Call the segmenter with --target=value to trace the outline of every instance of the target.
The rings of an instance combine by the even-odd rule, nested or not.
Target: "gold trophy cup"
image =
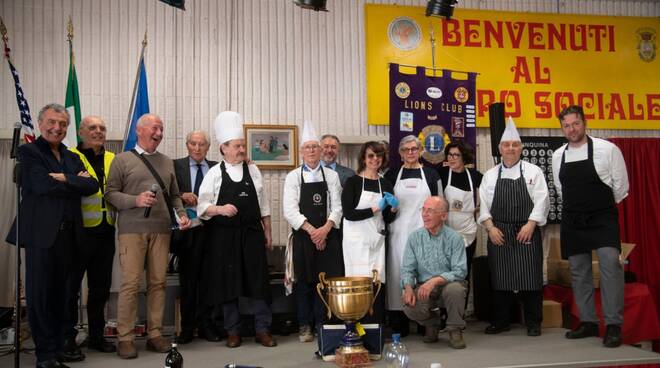
[[[333,314],[346,323],[346,332],[342,339],[341,343],[335,354],[335,361],[338,366],[346,368],[370,366],[369,359],[369,353],[364,347],[360,337],[355,330],[355,324],[368,312],[373,315],[373,304],[380,290],[381,286],[377,270],[373,270],[373,277],[337,277],[326,279],[325,272],[319,273],[319,282],[317,286],[317,292],[328,310],[328,319]],[[327,302],[323,295],[322,290],[327,289]],[[378,286],[374,295],[374,284]]]

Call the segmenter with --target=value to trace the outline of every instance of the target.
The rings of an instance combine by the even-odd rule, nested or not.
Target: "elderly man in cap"
[[[226,346],[232,348],[240,346],[242,342],[239,332],[241,323],[238,300],[240,296],[251,298],[255,319],[256,341],[267,347],[272,347],[277,345],[270,332],[272,313],[268,304],[269,296],[269,280],[267,266],[267,250],[272,250],[271,223],[269,199],[263,185],[262,175],[256,165],[246,163],[246,144],[243,133],[243,120],[241,115],[232,111],[225,111],[218,115],[214,124],[216,136],[223,158],[222,162],[209,170],[200,187],[197,212],[206,223],[208,233],[205,262],[206,304],[222,304],[224,319],[224,326],[228,334]]]
[[[537,166],[521,160],[522,142],[512,119],[510,117],[499,145],[502,162],[489,170],[484,174],[479,191],[481,206],[478,221],[488,230],[488,257],[494,296],[495,319],[485,330],[485,334],[496,334],[509,330],[511,306],[517,294],[523,301],[525,322],[528,336],[539,336],[541,332],[542,311],[543,257],[542,239],[539,227],[545,225],[549,209],[549,194],[543,171]]]
[[[341,187],[338,174],[332,170],[323,168],[320,163],[321,149],[320,142],[311,122],[305,121],[300,148],[302,152],[303,165],[290,172],[285,179],[283,199],[284,216],[293,229],[293,263],[295,278],[293,290],[296,300],[301,343],[313,341],[312,323],[319,327],[323,320],[323,307],[315,289],[319,272],[326,272],[328,277],[342,276],[344,272],[343,257],[339,229],[342,216],[341,199]]]

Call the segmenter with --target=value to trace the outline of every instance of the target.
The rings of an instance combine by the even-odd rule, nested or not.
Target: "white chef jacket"
[[[299,204],[300,200],[301,176],[301,171],[302,167],[299,167],[288,173],[285,180],[283,198],[283,213],[285,218],[294,230],[298,230],[307,219],[300,211]],[[328,188],[328,200],[329,204],[327,208],[328,219],[334,222],[334,227],[339,228],[342,218],[341,195],[341,186],[338,174],[333,170],[327,168],[323,170]],[[320,163],[315,169],[308,168],[303,171],[303,175],[305,183],[323,182],[323,176],[320,170],[322,166]]]
[[[198,199],[197,212],[200,218],[206,220],[212,218],[204,214],[209,206],[216,205],[220,188],[222,183],[222,175],[221,164],[219,163],[209,169],[200,186]],[[270,203],[268,195],[264,189],[262,176],[258,168],[255,164],[249,164],[248,170],[254,184],[262,218],[270,215]],[[234,182],[242,181],[243,177],[243,163],[235,164],[230,164],[223,160],[227,173]]]
[[[534,204],[532,211],[529,216],[529,220],[535,221],[539,227],[546,224],[549,211],[549,194],[546,181],[542,170],[537,166],[525,161],[521,160],[517,163],[509,168],[499,164],[487,171],[483,176],[481,184],[479,188],[480,204],[480,212],[478,220],[480,224],[486,220],[492,218],[490,211],[495,191],[495,187],[498,176],[499,168],[502,167],[502,171],[501,178],[508,179],[518,179],[520,176],[520,168],[521,164],[528,192]]]
[[[629,189],[629,184],[627,172],[623,156],[619,148],[614,144],[608,141],[602,139],[591,137],[593,144],[593,158],[594,166],[599,177],[603,183],[612,188],[613,195],[616,203],[620,202],[627,197]],[[566,149],[565,162],[574,162],[588,159],[588,144],[586,143],[578,148],[571,147],[566,151],[567,143],[555,151],[552,158],[552,163],[554,183],[558,193],[561,197],[562,193],[561,183],[559,179],[559,173],[562,161],[562,154]]]

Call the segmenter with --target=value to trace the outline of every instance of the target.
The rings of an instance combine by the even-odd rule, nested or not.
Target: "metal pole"
[[[430,39],[432,52],[431,57],[432,55],[432,65],[433,75],[435,78],[436,74],[436,69],[435,50],[436,44],[434,36],[434,31],[431,23],[430,30]]]
[[[132,95],[131,102],[129,109],[125,131],[122,146],[122,150],[125,147],[129,132],[131,123],[137,90],[140,74],[140,66],[144,57],[144,53],[147,43],[147,31],[145,30],[144,38],[142,42],[142,46],[134,83],[134,87]]]

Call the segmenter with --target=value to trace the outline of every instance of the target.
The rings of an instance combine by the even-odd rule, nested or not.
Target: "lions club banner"
[[[391,63],[389,77],[390,85],[389,103],[390,120],[391,163],[395,166],[400,165],[400,156],[397,149],[399,140],[408,135],[415,135],[423,142],[424,150],[422,157],[428,164],[439,165],[444,159],[444,146],[451,141],[463,141],[469,143],[471,147],[476,148],[475,91],[476,73],[453,72],[448,70],[438,70],[434,72],[423,67],[406,67]]]
[[[391,123],[384,107],[389,105],[387,77],[389,63],[430,66],[435,56],[436,68],[467,71],[479,73],[479,84],[474,101],[477,127],[488,127],[488,106],[496,101],[505,103],[506,115],[514,118],[519,128],[559,128],[556,117],[563,107],[572,104],[583,105],[590,129],[660,129],[660,67],[657,55],[657,34],[660,29],[660,17],[595,16],[571,14],[551,14],[474,10],[457,8],[452,19],[425,17],[424,7],[366,4],[365,9],[368,124],[385,125]],[[435,40],[435,54],[432,56],[431,37]]]

